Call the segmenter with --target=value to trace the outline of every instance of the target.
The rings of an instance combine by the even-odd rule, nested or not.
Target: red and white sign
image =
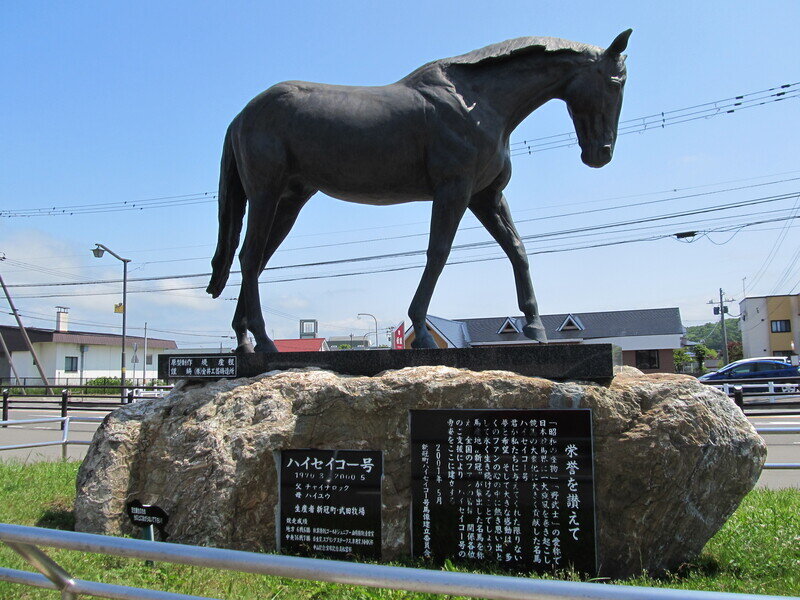
[[[405,335],[404,322],[401,322],[398,327],[394,330],[393,335],[393,349],[405,349]]]

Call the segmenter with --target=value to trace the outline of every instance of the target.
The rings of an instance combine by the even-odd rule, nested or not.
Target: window
[[[659,368],[659,354],[658,350],[638,350],[635,355],[636,367],[641,370],[650,370]]]
[[[514,333],[521,333],[513,319],[508,316],[501,327],[497,332],[497,334]]]
[[[754,364],[756,365],[755,371],[758,372],[772,371],[783,368],[783,365],[777,361],[766,361]]]
[[[78,356],[65,356],[65,372],[78,372]]]
[[[753,363],[744,363],[746,364],[739,365],[727,371],[731,376],[744,376],[748,375],[756,370],[756,365]]]
[[[565,319],[556,331],[583,331],[585,328],[579,318],[571,314],[565,318]]]
[[[145,360],[145,364],[149,366],[153,364],[153,355],[151,354],[147,354]]]
[[[791,328],[790,321],[788,320],[771,320],[771,333],[791,332]]]

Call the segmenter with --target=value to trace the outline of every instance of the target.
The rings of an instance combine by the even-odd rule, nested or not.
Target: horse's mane
[[[478,65],[508,59],[518,55],[539,52],[547,53],[566,52],[578,55],[596,56],[603,52],[602,48],[591,45],[558,38],[538,36],[515,38],[483,47],[461,55],[432,61],[418,68],[406,77],[410,78],[434,67],[446,68],[451,65]]]
[[[553,37],[520,37],[489,45],[479,49],[460,55],[435,61],[446,65],[453,64],[470,64],[475,65],[490,61],[499,61],[520,54],[539,50],[545,52],[569,51],[578,54],[598,54],[603,52],[601,48],[591,45]]]

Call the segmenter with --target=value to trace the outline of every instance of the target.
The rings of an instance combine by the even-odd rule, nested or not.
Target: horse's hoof
[[[251,344],[248,342],[238,346],[233,352],[238,355],[247,354],[253,354],[255,350]]]
[[[439,348],[432,336],[428,335],[420,338],[415,338],[411,345],[412,349],[434,349]]]
[[[523,334],[528,338],[536,342],[543,343],[547,343],[548,339],[544,327],[539,325],[525,325],[523,328]]]
[[[260,343],[256,344],[254,351],[257,353],[278,353],[279,351],[276,345],[272,341],[268,339],[267,341]]]

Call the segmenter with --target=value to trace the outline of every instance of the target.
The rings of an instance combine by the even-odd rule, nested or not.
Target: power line
[[[661,129],[673,125],[738,112],[747,108],[753,108],[780,101],[800,98],[800,90],[796,89],[800,82],[794,82],[758,91],[687,107],[653,114],[622,121],[618,130],[618,134],[640,133],[648,130]],[[15,218],[45,216],[72,216],[78,214],[89,214],[193,205],[216,201],[217,193],[208,191],[191,194],[167,196],[131,201],[102,202],[100,203],[0,210],[0,218]],[[575,145],[577,140],[573,132],[558,134],[511,143],[512,156],[530,155],[537,152]]]
[[[533,211],[539,211],[549,208],[593,204],[615,200],[622,200],[689,191],[722,185],[734,184],[768,178],[798,174],[800,170],[793,170],[689,186],[668,188],[663,190],[607,197],[598,199],[552,205],[538,205],[533,208],[515,208],[515,214]],[[280,248],[277,253],[290,252],[341,245],[360,244],[413,237],[427,236],[427,232],[423,233],[403,236],[387,236],[344,242],[297,247]],[[429,225],[429,220],[381,226],[375,225],[370,227],[294,235],[295,238],[325,236],[329,237],[334,234],[338,234],[419,225]],[[152,248],[136,250],[132,249],[125,251],[126,254],[147,253],[199,248],[213,248],[215,244],[196,244],[187,246]],[[794,181],[799,178],[789,178],[785,179],[773,180],[750,186],[745,186],[709,191],[708,195]],[[136,265],[145,265],[200,260],[208,261],[210,257],[206,256],[176,259],[152,260],[137,261]],[[41,256],[27,257],[31,260],[44,260],[83,257],[85,254],[61,255],[55,256]],[[665,202],[697,196],[679,196],[661,200]],[[78,266],[82,270],[89,268],[108,268],[102,265]],[[545,217],[543,219],[563,217],[567,212]],[[481,225],[473,227],[462,227],[458,230],[482,229]],[[618,205],[607,208],[613,210],[621,207]],[[29,270],[35,270],[36,265],[25,263],[31,265]],[[64,269],[56,271],[60,276]],[[518,219],[516,223],[528,221]]]
[[[743,186],[733,187],[693,194],[688,194],[644,202],[618,205],[596,209],[564,213],[528,219],[518,219],[514,222],[518,224],[586,214],[596,212],[602,212],[700,197],[796,181],[800,179],[795,177],[764,182]],[[428,232],[418,233],[329,243],[280,249],[278,253],[313,249],[337,247],[343,246],[421,237],[426,237]],[[602,200],[626,199],[661,194],[682,192],[711,186],[749,181],[763,177],[748,178],[681,188],[674,188],[657,192],[651,192],[608,198]],[[209,261],[209,256],[195,257],[146,261],[136,263],[144,266],[152,264],[162,264],[178,262],[188,262],[200,260]],[[484,226],[475,226],[461,227],[458,231],[482,230]],[[526,209],[515,211],[518,213],[533,210],[541,210],[542,206],[534,209]],[[575,202],[576,205],[593,203],[598,201]],[[792,174],[798,171],[792,171],[768,176]],[[340,232],[371,230],[367,228]]]
[[[195,337],[202,337],[210,339],[216,337],[229,337],[230,333],[199,332],[180,330],[171,330],[148,327],[148,332],[167,333],[185,335]],[[70,319],[70,325],[78,325],[118,330],[122,329],[121,325],[80,320]],[[29,319],[41,321],[53,321],[53,317],[39,312],[27,310],[19,310],[19,314]],[[143,327],[128,326],[128,329],[136,331],[144,331]]]
[[[784,229],[775,239],[773,245],[759,268],[747,286],[747,288],[752,289],[761,279],[771,264],[778,252],[788,232],[788,229]],[[797,196],[793,209],[796,213],[800,196]]]
[[[310,275],[267,280],[260,283],[267,284],[347,277],[370,274],[394,272],[424,268],[423,264],[415,264],[375,269],[328,274]],[[666,233],[625,240],[609,241],[565,248],[546,249],[527,252],[528,256],[574,251],[665,239],[674,237],[676,233]],[[725,232],[761,224],[799,218],[799,216],[791,216],[720,227],[703,231],[695,231],[698,235],[716,232]],[[16,297],[25,299],[58,298],[76,296],[93,296],[112,295],[112,292],[95,292],[89,293],[76,293],[49,294],[35,295],[19,295]],[[484,262],[506,259],[505,255],[482,257],[448,261],[448,265],[453,265]],[[205,289],[205,284],[195,286],[183,286],[174,288],[129,290],[129,293],[150,293],[180,290],[192,290]]]
[[[628,220],[577,228],[520,236],[523,241],[549,238],[577,233],[596,231],[665,220],[764,204],[794,198],[799,192],[792,192],[787,194],[781,194],[697,209],[638,219]],[[413,250],[407,251],[323,261],[268,267],[264,271],[274,271],[287,269],[316,267],[408,257],[425,254],[428,250]],[[56,282],[25,284],[15,284],[8,287],[21,288],[72,286],[114,284],[120,283],[119,279],[74,282]],[[129,283],[208,277],[212,273],[199,273],[133,278],[128,278]],[[472,248],[481,248],[496,244],[494,240],[453,245],[453,251]],[[232,270],[231,274],[239,274],[239,270]]]
[[[793,87],[800,85],[800,82],[794,82],[757,91],[713,101],[673,110],[655,113],[641,117],[627,119],[620,122],[620,125],[624,125],[654,118],[662,118],[667,115],[689,111],[693,111],[700,108],[709,107],[716,107],[721,103],[736,101],[740,101],[745,98],[750,96],[759,95],[780,90],[785,91]],[[558,134],[525,140],[513,143],[510,145],[526,145],[533,142],[570,135],[570,133],[565,134]]]
[[[116,212],[122,210],[142,210],[146,208],[156,208],[176,206],[182,206],[215,201],[217,193],[213,192],[200,192],[200,193],[161,197],[131,201],[122,201],[47,207],[0,210],[0,217],[23,217],[46,216],[59,216],[81,214],[94,214],[104,212]]]
[[[594,213],[644,206],[719,194],[790,182],[799,181],[799,176],[735,187],[726,188],[699,193],[626,204],[622,204],[600,208],[580,211],[563,213],[528,219],[516,219],[515,224],[527,223]],[[408,239],[420,237],[428,237],[428,232],[382,237],[297,247],[284,249],[278,252],[292,252],[300,250],[309,250],[321,248],[329,248],[394,240]],[[140,265],[162,264],[178,262],[189,262],[199,260],[209,261],[208,255],[186,258],[172,258],[160,260],[142,261]],[[704,185],[640,194],[635,194],[619,197],[619,199],[640,197],[649,195],[691,190],[720,184],[704,184]],[[482,224],[468,227],[461,227],[458,231],[483,230]],[[753,178],[723,182],[724,183],[735,183],[739,181],[752,181]]]
[[[650,130],[662,129],[668,126],[729,114],[749,108],[761,106],[766,104],[800,97],[796,88],[800,82],[795,82],[759,91],[692,106],[630,119],[620,122],[618,129],[618,136]],[[573,131],[564,133],[511,143],[512,156],[519,156],[547,150],[572,146],[577,143],[577,138]]]

